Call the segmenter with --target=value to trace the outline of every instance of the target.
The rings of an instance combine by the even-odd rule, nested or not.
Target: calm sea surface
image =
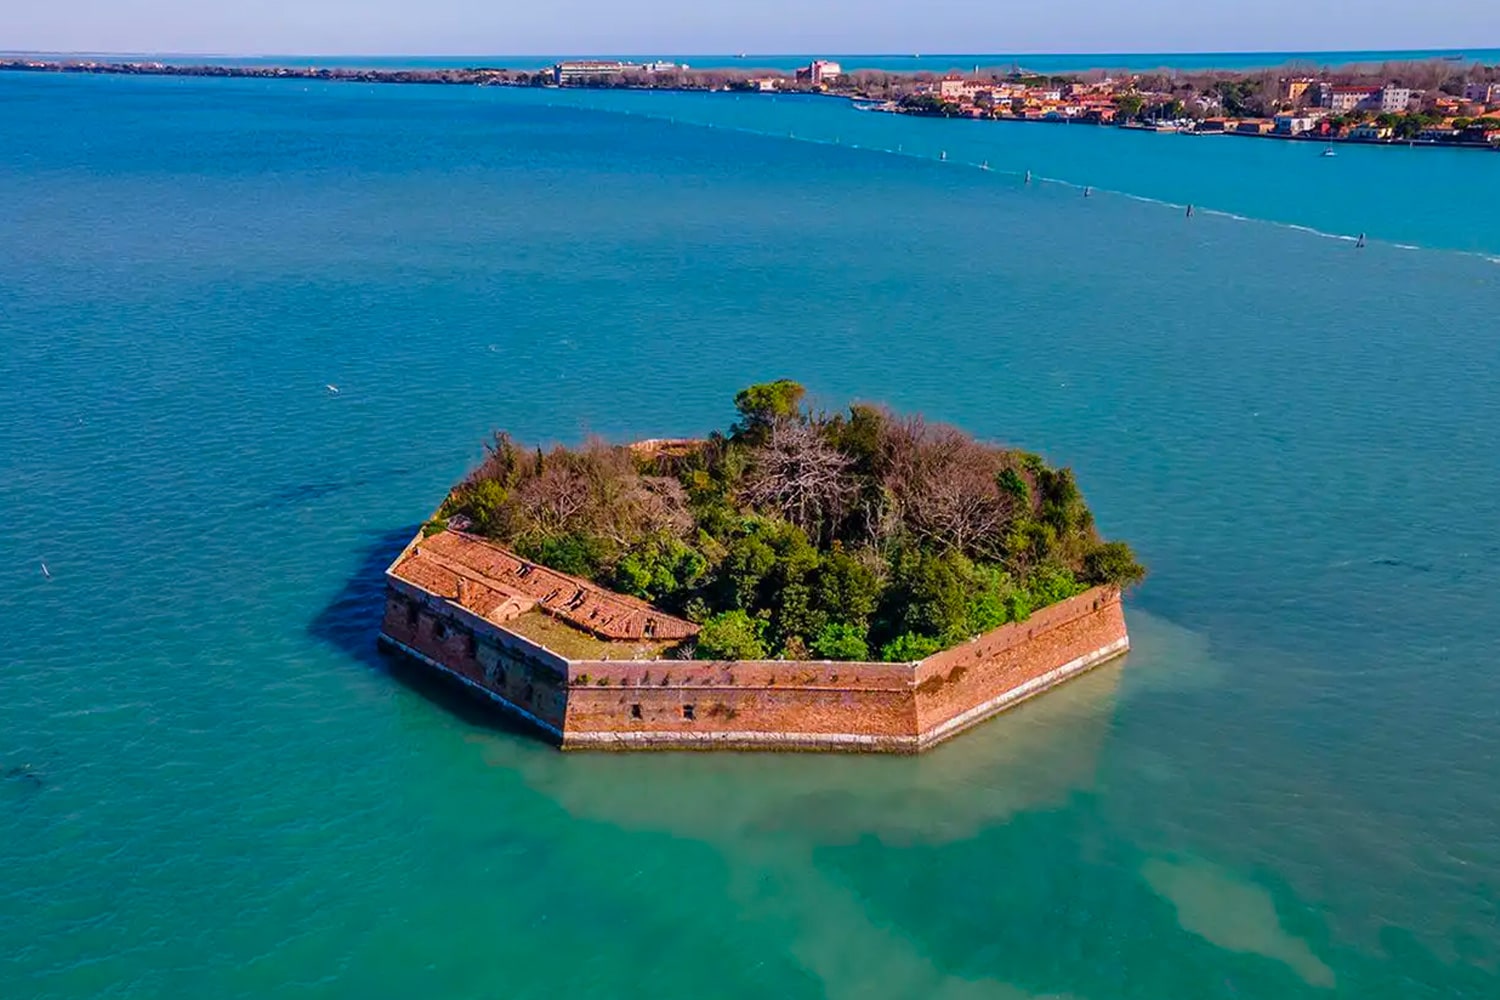
[[[1455,151],[1350,149],[1329,161],[1305,144],[1121,134],[1112,130],[894,119],[831,101],[0,75],[0,997],[439,997],[1440,998],[1500,996],[1500,391],[1500,156]],[[782,755],[562,755],[402,676],[373,652],[382,566],[499,425],[528,437],[688,435],[725,423],[736,387],[785,374],[836,406],[855,396],[887,400],[1074,464],[1105,529],[1135,542],[1154,575],[1129,603],[1133,653],[920,759]]]

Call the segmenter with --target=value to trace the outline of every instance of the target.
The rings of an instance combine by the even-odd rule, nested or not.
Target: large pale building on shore
[[[1354,85],[1329,87],[1323,90],[1321,104],[1336,115],[1355,111],[1374,111],[1397,114],[1405,113],[1411,104],[1412,94],[1411,88],[1392,85],[1380,86]]]
[[[810,82],[813,86],[823,86],[832,82],[844,74],[841,65],[837,62],[829,60],[814,60],[807,66],[796,70],[796,78],[800,81]]]

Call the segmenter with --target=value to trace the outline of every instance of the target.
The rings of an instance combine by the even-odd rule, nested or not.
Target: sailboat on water
[[[1330,139],[1325,147],[1319,155],[1323,157],[1333,157],[1337,155],[1331,139]]]

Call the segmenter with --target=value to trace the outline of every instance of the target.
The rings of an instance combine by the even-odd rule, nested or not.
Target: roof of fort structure
[[[634,442],[627,446],[631,453],[638,458],[650,459],[660,457],[674,458],[690,455],[702,449],[708,442],[703,439],[693,438],[647,439]]]
[[[608,641],[673,641],[696,635],[699,626],[668,614],[647,603],[521,558],[510,550],[482,537],[449,529],[420,540],[391,570],[394,576],[429,593],[446,598],[499,625],[535,608],[576,627]]]

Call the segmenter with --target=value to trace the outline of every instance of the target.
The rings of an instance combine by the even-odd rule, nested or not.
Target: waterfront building
[[[554,66],[554,81],[560,85],[617,77],[628,71],[641,69],[641,65],[611,60],[577,60],[560,62]]]
[[[1347,113],[1351,111],[1379,107],[1382,102],[1382,92],[1384,88],[1360,85],[1333,86],[1324,92],[1326,103],[1322,105],[1336,114]]]
[[[1353,128],[1349,132],[1347,138],[1354,141],[1372,142],[1389,140],[1393,134],[1393,129],[1387,126],[1382,126],[1374,124],[1364,124]]]
[[[1403,114],[1407,111],[1411,102],[1412,94],[1410,88],[1387,85],[1380,90],[1379,101],[1379,110],[1383,113]]]
[[[1496,125],[1490,122],[1472,124],[1460,131],[1459,140],[1467,143],[1492,144],[1500,143],[1500,125]]]
[[[807,66],[796,71],[797,80],[808,82],[815,86],[825,86],[844,74],[842,68],[838,62],[827,60],[814,60]]]
[[[1463,95],[1466,100],[1487,105],[1492,104],[1500,104],[1500,83],[1472,83],[1465,86]]]
[[[1317,81],[1310,77],[1294,77],[1282,81],[1281,95],[1284,100],[1295,103],[1301,99]]]
[[[1274,134],[1287,136],[1304,134],[1313,130],[1324,115],[1317,111],[1303,111],[1279,114],[1274,117]]]
[[[975,101],[983,94],[992,94],[996,86],[988,81],[970,80],[957,77],[947,77],[940,81],[938,87],[938,96],[944,100],[961,101]]]

